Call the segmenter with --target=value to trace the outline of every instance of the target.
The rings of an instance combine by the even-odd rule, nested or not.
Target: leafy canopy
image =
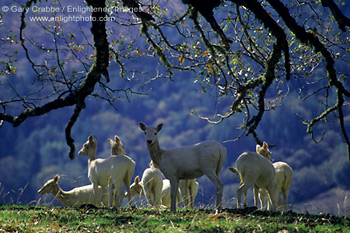
[[[186,72],[195,73],[195,79],[190,81],[198,83],[204,90],[215,90],[218,107],[214,117],[207,117],[198,112],[192,112],[211,123],[217,124],[239,113],[245,116],[240,128],[242,135],[253,135],[257,142],[262,143],[255,132],[265,112],[279,107],[290,92],[298,92],[300,101],[316,100],[320,103],[319,111],[311,116],[299,116],[302,123],[307,125],[307,132],[313,136],[315,126],[336,118],[350,153],[350,143],[344,119],[349,112],[349,87],[350,19],[345,16],[350,9],[345,0],[292,1],[272,0],[261,1],[227,0],[140,1],[132,0],[112,1],[88,0],[84,3],[74,3],[63,0],[46,1],[24,0],[11,4],[10,12],[1,12],[1,37],[0,74],[7,77],[1,80],[4,91],[0,101],[3,109],[0,119],[17,126],[30,117],[36,117],[67,106],[74,106],[74,111],[66,127],[66,140],[71,149],[69,157],[74,158],[74,141],[71,135],[71,130],[85,106],[85,99],[91,96],[107,101],[115,107],[115,100],[135,93],[143,94],[143,86],[158,78],[174,79]],[[32,85],[26,90],[17,91],[15,83],[29,64],[33,76]],[[122,86],[115,87],[113,80],[122,78],[125,82]],[[11,19],[16,19],[19,24],[12,24]],[[26,60],[24,68],[22,58]],[[152,63],[152,67],[143,65]]]

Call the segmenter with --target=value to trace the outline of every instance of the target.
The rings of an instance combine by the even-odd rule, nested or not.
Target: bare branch
[[[69,158],[73,160],[75,157],[75,149],[74,140],[71,135],[71,132],[72,128],[77,120],[83,108],[85,108],[85,104],[83,105],[81,105],[77,104],[74,110],[74,112],[69,121],[65,129],[65,133],[67,145],[70,147],[69,156]]]
[[[321,0],[322,4],[324,7],[328,7],[331,11],[335,19],[338,23],[339,28],[344,32],[346,31],[346,26],[349,27],[350,27],[350,19],[344,16],[340,9],[338,7],[334,2],[333,0]]]

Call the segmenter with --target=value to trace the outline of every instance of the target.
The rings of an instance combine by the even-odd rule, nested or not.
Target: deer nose
[[[152,143],[152,140],[147,140],[147,143],[150,144]]]

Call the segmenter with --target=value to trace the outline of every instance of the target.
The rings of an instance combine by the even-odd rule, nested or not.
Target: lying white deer
[[[122,187],[123,182],[128,193],[130,193],[130,185],[131,181],[134,171],[135,167],[135,163],[132,159],[125,155],[112,156],[108,158],[104,159],[100,158],[96,159],[97,145],[97,141],[93,137],[93,135],[90,135],[86,143],[84,143],[83,148],[77,153],[81,156],[88,155],[88,176],[92,183],[93,187],[94,193],[97,193],[98,189],[98,185],[102,187],[105,194],[107,185],[112,184],[114,185],[113,194],[113,202],[109,203],[116,207],[120,207],[122,203],[124,196],[124,192]],[[131,201],[131,197],[132,196],[128,195],[130,205]],[[98,200],[94,201],[97,205]],[[114,151],[113,147],[110,151]]]
[[[274,194],[277,199],[277,210],[281,212],[282,206],[282,200],[280,194],[280,192],[282,192],[283,198],[283,203],[285,211],[288,211],[288,205],[287,203],[289,190],[293,177],[293,171],[292,169],[287,163],[283,162],[276,162],[272,164],[274,166],[275,172],[275,194]],[[271,152],[268,149],[268,143],[264,142],[262,147],[258,145],[256,147],[256,152],[262,155],[267,158],[267,156],[272,163],[271,155],[270,157]],[[260,190],[262,191],[259,191],[261,207],[264,209],[266,208],[266,195],[267,195],[265,190]],[[268,201],[268,209],[270,208],[270,204]]]
[[[276,210],[276,204],[274,194],[274,186],[275,172],[274,168],[269,160],[262,156],[256,153],[252,152],[245,152],[240,155],[236,161],[235,168],[230,167],[228,168],[231,172],[235,173],[240,181],[240,186],[237,190],[237,208],[241,208],[241,199],[243,192],[245,196],[244,199],[244,207],[247,207],[247,191],[252,185],[254,188],[253,190],[254,194],[254,202],[255,206],[258,206],[258,197],[259,189],[265,189],[268,191],[268,195],[269,199],[272,203],[273,209]]]
[[[146,196],[147,201],[149,205],[156,206],[160,206],[161,204],[161,195],[163,184],[163,175],[159,169],[150,167],[152,168],[147,168],[143,173],[141,182],[138,175],[134,180],[134,182],[130,187],[130,192],[132,197],[138,195]]]
[[[216,188],[217,198],[216,207],[221,209],[222,205],[223,184],[218,177],[222,167],[226,159],[226,148],[222,146],[219,142],[213,141],[205,141],[191,146],[169,149],[160,149],[157,133],[162,129],[163,124],[159,124],[156,128],[147,126],[143,123],[139,123],[140,127],[144,132],[147,146],[151,159],[160,169],[166,178],[170,180],[171,188],[171,211],[176,212],[176,197],[180,179],[194,179],[206,175],[214,184]]]
[[[196,179],[191,179],[189,180],[180,180],[179,183],[179,188],[181,192],[183,204],[184,204],[185,208],[194,208],[194,201],[197,194],[199,185],[197,181],[196,183]]]
[[[98,190],[96,197],[93,193],[93,186],[89,185],[77,187],[69,191],[64,191],[58,186],[58,181],[61,176],[57,175],[52,179],[48,180],[38,191],[39,194],[42,195],[52,194],[58,201],[64,205],[74,207],[78,207],[84,204],[95,204],[95,200],[97,200],[98,206],[103,206],[107,205],[107,198],[103,199],[103,194],[101,186]]]

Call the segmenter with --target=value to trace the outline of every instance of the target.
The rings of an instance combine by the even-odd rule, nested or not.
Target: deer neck
[[[159,143],[158,141],[152,144],[147,144],[148,150],[151,158],[154,163],[159,167],[161,159],[162,159],[162,156],[163,150],[160,148]]]
[[[95,159],[96,161],[97,148],[95,149],[91,149],[88,154],[88,166],[89,168],[91,164]]]
[[[65,205],[71,205],[71,203],[69,201],[71,196],[69,192],[63,191],[58,185],[57,187],[53,193],[57,193],[54,195],[56,199],[60,202]]]

